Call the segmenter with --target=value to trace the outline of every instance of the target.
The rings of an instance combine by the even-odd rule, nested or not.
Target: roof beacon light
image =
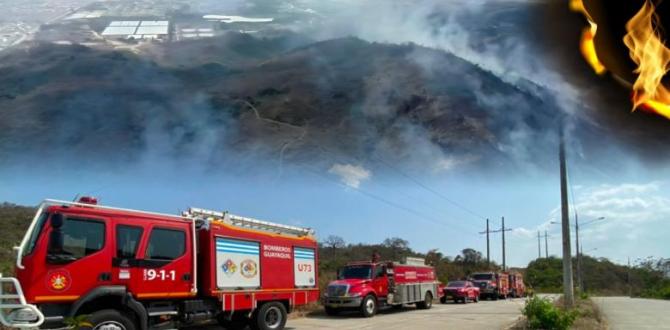
[[[78,202],[82,204],[98,205],[98,200],[96,197],[86,196],[82,196],[79,200]]]

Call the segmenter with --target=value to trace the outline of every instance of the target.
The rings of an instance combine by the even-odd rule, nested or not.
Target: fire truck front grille
[[[348,290],[348,286],[346,285],[330,285],[327,290],[329,298],[330,297],[341,297],[346,295]]]

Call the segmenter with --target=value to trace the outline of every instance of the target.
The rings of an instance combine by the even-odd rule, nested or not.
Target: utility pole
[[[506,269],[506,253],[505,234],[505,220],[503,216],[502,219],[502,265],[503,273]]]
[[[505,228],[504,216],[503,218],[502,216],[502,228],[497,230],[490,230],[488,224],[488,218],[487,221],[487,231],[483,232],[480,232],[480,234],[486,234],[487,236],[487,261],[490,262],[489,255],[490,250],[489,249],[489,234],[491,233],[495,233],[502,232],[502,246],[503,250],[502,255],[502,264],[503,272],[506,268],[506,251],[505,236],[505,232],[513,230],[512,228]]]
[[[549,258],[548,249],[548,234],[546,230],[545,231],[544,237],[545,241],[545,254],[547,259]]]
[[[576,238],[576,242],[577,264],[577,285],[579,289],[580,292],[583,292],[583,286],[581,268],[581,256],[579,242],[579,227],[578,214],[575,208],[575,220]]]
[[[631,275],[631,270],[630,261],[630,257],[628,257],[627,277],[627,278],[629,293],[629,297],[632,297],[632,292]]]
[[[574,305],[574,293],[572,271],[571,248],[570,231],[569,214],[568,197],[566,161],[563,125],[561,124],[559,133],[560,137],[559,154],[560,168],[561,198],[562,232],[562,241],[563,251],[562,255],[563,271],[563,280],[564,302],[566,308],[572,308]]]
[[[489,229],[489,220],[487,217],[486,223],[487,222],[486,226],[486,230],[487,248],[487,266],[490,270],[490,248]]]
[[[480,232],[480,234],[486,234],[487,250],[487,266],[490,270],[490,241],[489,236],[490,232],[489,225],[489,220],[487,217],[486,222],[486,231],[484,232]]]
[[[502,249],[503,247],[502,256],[503,260],[502,261],[502,267],[503,271],[506,271],[506,249],[505,232],[510,230],[511,232],[512,228],[505,228],[505,219],[506,218],[502,217],[502,227],[500,231],[502,232]]]
[[[542,258],[541,257],[541,238],[539,229],[537,233],[538,245],[538,259]]]

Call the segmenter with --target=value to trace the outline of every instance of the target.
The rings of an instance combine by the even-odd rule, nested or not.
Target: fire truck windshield
[[[31,254],[33,251],[40,234],[42,231],[47,219],[49,215],[46,211],[40,215],[40,216],[35,226],[30,234],[30,236],[27,242],[27,245],[24,250],[22,257]]]
[[[372,271],[372,267],[369,265],[353,265],[342,268],[339,274],[338,279],[367,279],[371,278]]]
[[[493,279],[493,275],[491,274],[473,274],[472,276],[473,280],[491,280]]]

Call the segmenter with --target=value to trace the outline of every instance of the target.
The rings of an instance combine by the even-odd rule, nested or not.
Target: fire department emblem
[[[226,275],[231,276],[235,273],[237,269],[237,265],[230,259],[228,259],[221,267],[223,271]]]
[[[63,270],[59,270],[50,273],[47,277],[47,286],[51,289],[57,291],[63,291],[69,288],[71,284],[71,278],[68,272]]]
[[[258,271],[256,261],[255,263],[253,260],[247,259],[240,264],[241,268],[241,275],[247,278],[251,278],[255,277]]]

